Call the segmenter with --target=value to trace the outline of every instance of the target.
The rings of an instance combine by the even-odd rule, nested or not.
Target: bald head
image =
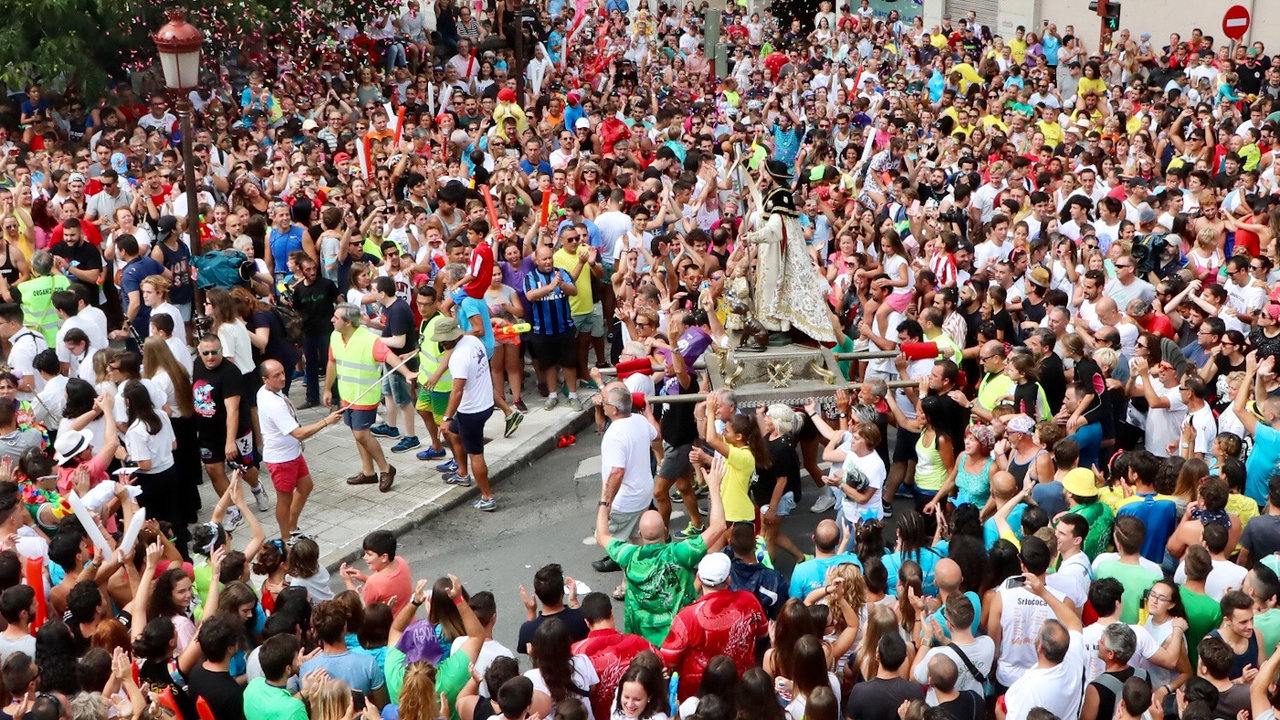
[[[963,578],[963,573],[959,565],[953,560],[949,558],[943,558],[936,563],[934,584],[941,590],[949,594],[959,592]]]
[[[813,536],[816,552],[823,555],[830,555],[834,553],[839,540],[840,532],[837,523],[831,519],[824,519],[818,523]]]
[[[259,367],[259,372],[261,376],[263,384],[268,390],[274,393],[279,393],[284,389],[286,382],[285,371],[283,365],[279,362],[275,360],[265,360]]]
[[[991,494],[997,498],[1002,503],[1012,497],[1018,492],[1017,485],[1017,480],[1012,474],[1005,471],[998,471],[991,474],[990,483],[990,488]]]
[[[653,544],[662,542],[666,534],[666,527],[663,521],[661,514],[655,510],[649,510],[644,513],[640,519],[638,531],[643,544]]]
[[[1118,312],[1118,306],[1113,298],[1104,296],[1096,302],[1096,311],[1099,316],[1105,316],[1110,317]]]
[[[991,340],[982,347],[982,355],[999,358],[1002,362],[1006,355],[1005,347],[1003,343],[997,340]]]

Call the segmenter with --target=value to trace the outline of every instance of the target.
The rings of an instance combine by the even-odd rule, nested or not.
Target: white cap
[[[731,563],[730,557],[722,552],[708,554],[701,559],[698,565],[697,575],[704,585],[718,586],[725,583],[730,573]]]

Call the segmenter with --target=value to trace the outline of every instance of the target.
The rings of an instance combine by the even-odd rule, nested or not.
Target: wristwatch
[[[443,422],[450,422],[455,418],[452,416],[444,416],[442,419]]]

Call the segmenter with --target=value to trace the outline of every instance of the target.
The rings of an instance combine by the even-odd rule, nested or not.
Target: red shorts
[[[296,489],[299,479],[309,476],[309,469],[304,456],[299,455],[296,459],[281,463],[266,463],[274,488],[279,492],[291,492]]]

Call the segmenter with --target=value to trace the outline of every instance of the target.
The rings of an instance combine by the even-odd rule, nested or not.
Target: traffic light
[[[1120,2],[1110,0],[1103,2],[1094,1],[1089,3],[1089,9],[1094,12],[1105,20],[1105,25],[1108,30],[1115,31],[1119,29],[1120,16],[1121,12]]]

